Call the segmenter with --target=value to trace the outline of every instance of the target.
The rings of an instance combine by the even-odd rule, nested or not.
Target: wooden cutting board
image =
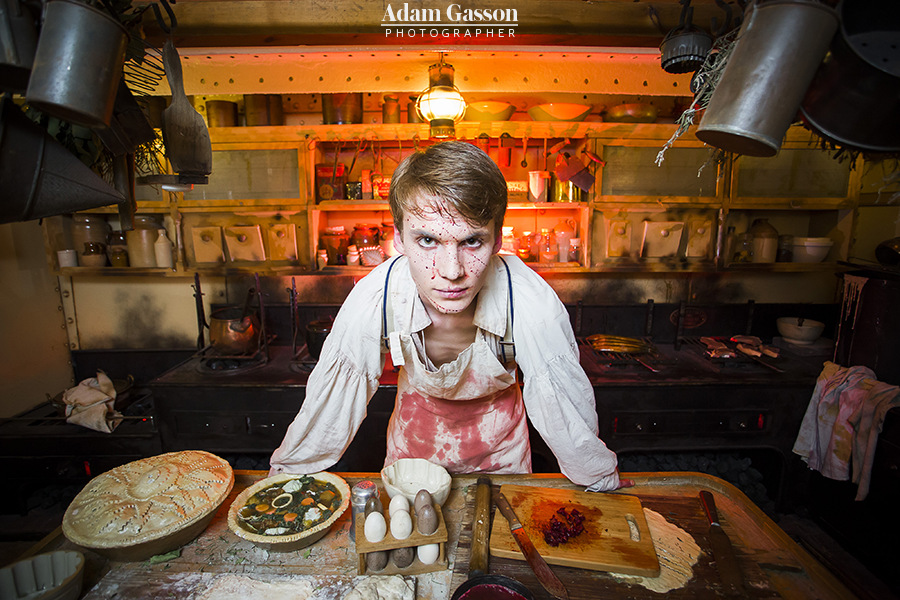
[[[548,564],[651,577],[659,576],[660,568],[654,545],[643,512],[641,502],[637,497],[625,495],[581,492],[570,490],[513,485],[501,485],[501,491],[506,497],[538,552]],[[543,527],[560,508],[565,508],[567,513],[576,508],[585,517],[583,533],[554,548],[544,541]],[[494,516],[490,540],[490,555],[498,557],[525,560],[510,530],[508,521],[497,511]]]

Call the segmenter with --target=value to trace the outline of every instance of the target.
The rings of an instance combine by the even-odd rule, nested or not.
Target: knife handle
[[[707,517],[711,525],[721,526],[719,519],[715,502],[713,495],[709,492],[704,490],[700,492],[700,500]]]
[[[510,529],[514,530],[522,527],[514,511],[506,498],[499,490],[495,489],[493,492],[493,499],[498,508],[509,523]]]
[[[469,578],[487,575],[489,568],[489,546],[488,542],[490,518],[491,492],[491,481],[489,477],[483,476],[478,478],[477,483],[475,499],[474,516],[472,528],[472,541],[468,574]]]

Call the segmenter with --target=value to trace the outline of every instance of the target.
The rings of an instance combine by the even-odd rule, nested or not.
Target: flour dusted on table
[[[314,588],[311,582],[306,579],[269,582],[260,581],[238,575],[226,574],[218,577],[196,600],[310,600],[314,598]]]
[[[371,576],[364,579],[345,596],[342,600],[415,600],[415,579],[408,580],[400,576],[394,575],[392,576]]]
[[[701,550],[690,534],[668,521],[658,513],[644,507],[644,513],[660,564],[660,575],[653,578],[610,573],[616,580],[628,583],[634,583],[657,593],[664,593],[684,586],[693,576],[692,566],[697,563]]]

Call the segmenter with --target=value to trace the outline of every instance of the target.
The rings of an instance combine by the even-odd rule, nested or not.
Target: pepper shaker
[[[350,537],[355,543],[355,520],[358,514],[365,514],[365,508],[366,504],[369,499],[378,495],[378,489],[376,484],[369,480],[362,480],[355,484],[351,489],[351,520]]]

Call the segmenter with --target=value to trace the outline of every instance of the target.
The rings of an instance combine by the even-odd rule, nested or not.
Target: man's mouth
[[[469,288],[449,288],[451,289],[436,290],[437,293],[444,297],[449,299],[453,299],[461,297],[465,295],[468,289]]]

